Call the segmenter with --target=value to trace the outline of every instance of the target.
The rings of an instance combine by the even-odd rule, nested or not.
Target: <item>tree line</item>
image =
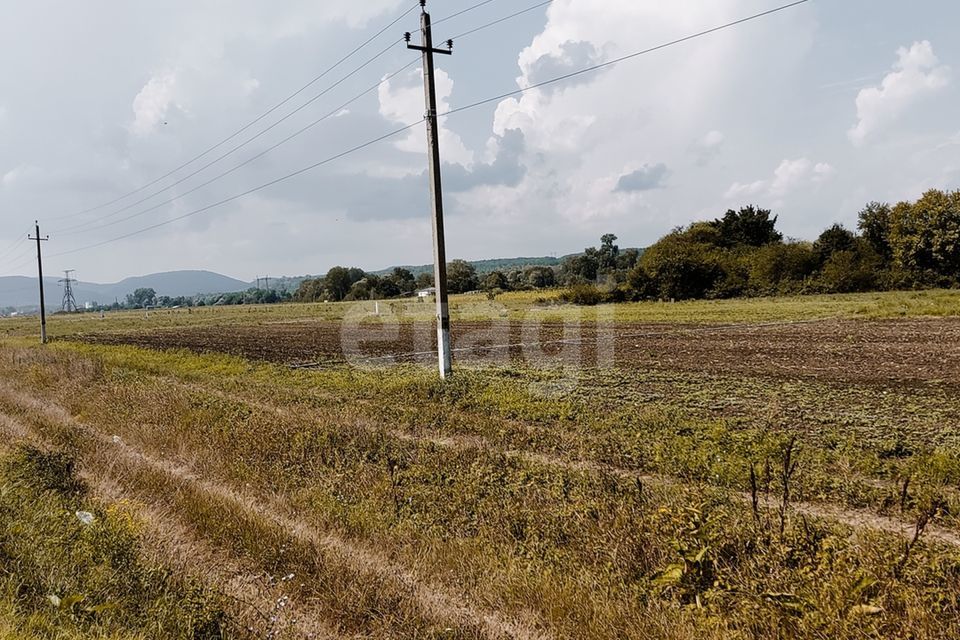
[[[479,273],[471,263],[457,259],[447,265],[450,293],[481,291],[494,295],[500,292],[564,287],[563,300],[585,304],[634,300],[719,298],[814,293],[842,293],[898,289],[960,286],[960,191],[930,190],[915,202],[868,203],[859,214],[856,232],[835,224],[823,231],[814,242],[786,239],[776,227],[778,218],[770,211],[752,205],[726,212],[722,217],[677,228],[645,250],[619,248],[615,234],[602,235],[599,247],[589,247],[579,254],[565,257],[558,266],[534,265]],[[292,300],[300,302],[370,300],[409,296],[433,286],[433,275],[397,267],[385,275],[366,273],[361,268],[336,266],[323,277],[305,279],[294,293],[253,288],[243,292],[187,297],[157,296],[153,289],[138,289],[121,302],[99,308],[132,308],[280,303]]]
[[[836,223],[823,231],[814,242],[786,240],[776,228],[777,217],[767,210],[751,206],[728,212],[721,218],[676,229],[645,251],[634,267],[627,274],[615,274],[624,293],[638,299],[683,299],[815,293],[843,293],[915,288],[952,287],[960,285],[960,191],[949,192],[930,190],[915,202],[902,202],[892,205],[872,201],[859,212],[857,233]]]
[[[721,217],[676,228],[647,249],[620,249],[615,234],[601,236],[600,245],[563,259],[558,266],[538,265],[480,273],[469,263],[458,259],[448,264],[448,282],[450,293],[484,291],[494,295],[499,292],[564,287],[563,300],[584,304],[638,300],[675,300],[817,293],[843,293],[916,288],[951,287],[960,285],[960,191],[930,190],[915,202],[885,203],[871,202],[860,211],[856,231],[834,223],[811,242],[784,238],[772,211],[751,205],[727,212]],[[433,274],[413,275],[408,269],[396,268],[386,275],[369,274],[358,268],[334,267],[323,277],[304,281],[292,298],[301,301],[340,301],[382,299],[412,295],[415,291],[433,286]]]
[[[720,299],[733,297],[825,293],[842,293],[960,286],[960,191],[930,190],[915,202],[886,203],[870,202],[859,212],[856,232],[834,223],[811,242],[784,238],[771,211],[753,206],[728,211],[720,218],[675,229],[637,256],[620,254],[607,235],[599,248],[563,262],[561,276],[566,269],[568,290],[561,296],[568,301],[586,304],[626,300],[649,300]]]
[[[239,292],[211,294],[202,294],[191,296],[172,296],[158,295],[153,288],[143,287],[127,295],[123,301],[118,300],[110,304],[91,303],[90,311],[129,310],[159,308],[169,308],[266,304],[271,304],[289,301],[293,298],[291,293],[275,289],[261,289],[253,288]]]

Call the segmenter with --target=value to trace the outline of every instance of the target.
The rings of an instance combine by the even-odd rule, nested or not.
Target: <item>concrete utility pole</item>
[[[445,379],[452,374],[449,307],[448,300],[441,173],[441,163],[433,54],[452,55],[453,40],[447,40],[447,49],[437,49],[433,47],[430,16],[425,10],[426,0],[420,0],[422,10],[421,19],[421,30],[422,42],[420,46],[411,44],[411,33],[404,34],[408,49],[422,51],[426,104],[426,115],[429,167],[433,213],[433,231],[435,266],[435,279],[437,314],[437,327],[440,376]]]
[[[49,241],[49,236],[41,238],[38,221],[35,221],[35,237],[28,236],[28,240],[35,240],[37,244],[37,255],[39,279],[40,310],[41,322],[41,343],[46,345],[47,339],[45,306],[43,277],[42,262],[41,241]]]

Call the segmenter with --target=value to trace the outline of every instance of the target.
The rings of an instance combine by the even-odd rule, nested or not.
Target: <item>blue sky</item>
[[[423,127],[205,213],[90,250],[84,248],[177,217],[353,147],[421,117],[424,103],[417,64],[327,120],[228,177],[161,205],[263,150],[383,79],[414,57],[400,44],[281,125],[195,177],[126,211],[117,210],[159,190],[201,163],[111,207],[70,216],[144,185],[237,130],[311,79],[414,4],[392,0],[348,3],[176,0],[164,4],[36,1],[5,6],[0,48],[7,65],[0,86],[0,274],[32,274],[29,248],[17,242],[36,217],[50,235],[48,269],[74,268],[81,280],[106,281],[154,271],[206,268],[249,280],[255,275],[318,273],[338,263],[370,268],[432,261]],[[867,201],[915,198],[928,188],[960,188],[960,44],[954,34],[960,6],[947,0],[906,3],[889,0],[815,0],[788,11],[636,59],[601,72],[451,116],[443,122],[442,141],[447,182],[448,254],[469,259],[572,253],[613,231],[623,246],[646,246],[671,228],[751,203],[774,209],[787,236],[810,239],[834,221],[854,227],[857,212]],[[770,0],[556,0],[548,6],[457,41],[454,56],[438,59],[440,99],[452,108],[772,8]],[[382,37],[273,114],[283,116],[419,25],[415,10]],[[495,0],[436,26],[439,41],[537,3]],[[434,22],[475,4],[477,0],[431,0]],[[274,120],[267,118],[231,143],[244,140]]]

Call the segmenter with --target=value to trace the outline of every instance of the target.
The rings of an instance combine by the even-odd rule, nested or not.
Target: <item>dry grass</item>
[[[942,513],[904,562],[903,538],[865,520],[845,520],[845,489],[822,495],[820,517],[805,517],[796,503],[787,505],[782,526],[775,504],[783,492],[775,471],[783,454],[783,432],[679,411],[638,412],[629,395],[618,407],[584,397],[553,398],[535,392],[550,372],[474,370],[443,386],[421,370],[294,372],[226,357],[67,345],[44,350],[7,345],[0,356],[0,373],[9,382],[0,397],[0,411],[30,434],[75,453],[89,477],[175,522],[179,529],[209,550],[197,562],[226,557],[246,574],[297,575],[296,600],[317,628],[343,635],[373,637],[752,638],[941,638],[959,634],[960,559],[955,550],[929,543]],[[819,429],[805,437],[790,495],[813,498],[825,479],[872,449],[869,445],[837,456],[831,435]],[[918,477],[904,506],[908,521],[929,507],[943,485],[956,482],[948,451],[941,451],[941,477]],[[756,514],[745,499],[751,461],[758,464],[761,509]],[[643,482],[652,471],[670,482]],[[873,478],[877,470],[867,465],[859,471]]]

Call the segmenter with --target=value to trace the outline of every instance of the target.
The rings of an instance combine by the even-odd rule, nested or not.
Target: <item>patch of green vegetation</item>
[[[697,300],[672,303],[652,301],[588,307],[560,303],[561,290],[498,293],[492,301],[481,295],[459,295],[451,297],[452,320],[508,319],[514,321],[550,317],[561,321],[706,324],[775,322],[835,318],[866,318],[943,317],[960,315],[960,290],[938,290],[822,295],[790,296],[725,300]],[[298,303],[258,306],[211,307],[143,312],[130,311],[110,312],[102,319],[96,314],[55,315],[48,319],[48,332],[53,338],[78,337],[89,334],[143,332],[217,326],[228,332],[231,325],[301,322],[341,322],[359,308],[372,310],[374,302],[352,303]],[[413,300],[396,300],[382,303],[381,307],[403,323],[432,321],[434,311],[431,304]],[[36,317],[0,318],[0,336],[32,339],[39,331]]]
[[[56,344],[51,349],[18,349],[0,362],[4,374],[28,363],[42,373],[24,380],[32,392],[60,404],[100,434],[112,434],[155,457],[186,451],[197,475],[229,489],[276,497],[317,530],[378,550],[401,564],[504,612],[531,617],[555,636],[613,638],[723,637],[936,638],[956,634],[960,569],[956,553],[923,544],[907,549],[898,537],[865,528],[858,530],[793,511],[790,501],[809,499],[878,505],[884,497],[868,481],[903,472],[913,478],[905,499],[889,506],[915,519],[945,516],[938,489],[958,482],[958,459],[947,449],[926,448],[907,420],[899,433],[882,426],[871,431],[869,415],[852,422],[863,433],[844,433],[842,425],[814,424],[762,407],[748,416],[711,415],[702,411],[736,390],[730,380],[637,378],[624,387],[613,372],[565,388],[562,371],[511,369],[460,370],[452,382],[440,383],[431,371],[410,367],[299,372],[213,356]],[[269,571],[289,570],[309,578],[308,596],[345,613],[344,629],[352,633],[395,632],[404,620],[407,636],[437,632],[438,620],[426,618],[386,580],[320,557],[305,539],[196,486],[142,470],[128,473],[129,490],[162,499],[200,535]],[[20,408],[23,418],[48,436],[69,440],[79,428]],[[638,407],[638,397],[670,394],[647,388],[654,381],[685,393]],[[791,392],[811,403],[824,390],[813,385]],[[756,510],[742,497],[753,489],[763,502]],[[454,624],[454,637],[471,637],[476,629]],[[351,607],[339,599],[356,590],[361,595]],[[633,476],[603,469],[603,463],[637,473]],[[652,472],[666,477],[667,483],[644,480]],[[3,411],[19,410],[7,400]]]
[[[31,448],[19,448],[0,457],[0,638],[39,640],[86,638],[117,640],[157,638],[212,639],[225,637],[225,617],[216,600],[200,588],[185,583],[164,568],[146,561],[142,555],[138,522],[121,503],[104,507],[91,498],[76,475],[72,457]]]

